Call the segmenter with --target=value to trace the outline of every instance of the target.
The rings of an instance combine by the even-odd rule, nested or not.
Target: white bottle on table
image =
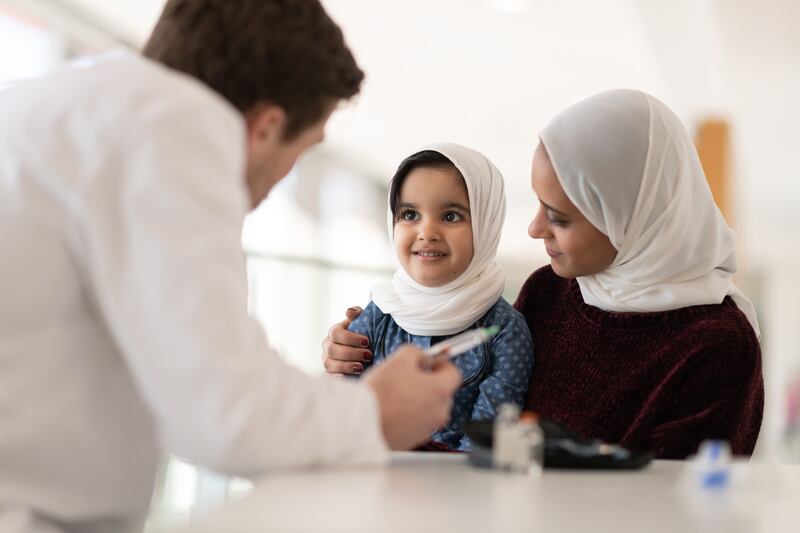
[[[498,411],[498,415],[495,419],[493,429],[492,462],[493,467],[498,469],[509,470],[514,462],[514,459],[517,453],[519,440],[517,428],[519,420],[519,415],[520,411],[518,405],[507,403],[501,405]]]

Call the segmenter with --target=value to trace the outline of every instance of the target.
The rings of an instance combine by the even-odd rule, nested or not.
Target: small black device
[[[557,469],[639,469],[649,464],[653,458],[652,452],[630,450],[618,445],[608,444],[596,439],[587,439],[564,425],[552,420],[540,420],[540,425],[545,436],[544,457],[544,468]],[[471,463],[481,467],[492,467],[493,421],[467,421],[464,431],[471,441],[472,448],[469,454]]]

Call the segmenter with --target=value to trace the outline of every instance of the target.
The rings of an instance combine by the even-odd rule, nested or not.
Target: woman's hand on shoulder
[[[372,358],[372,353],[369,348],[369,340],[364,336],[347,330],[351,322],[361,314],[362,309],[356,306],[348,308],[346,312],[346,319],[331,326],[322,344],[322,362],[327,373],[341,375],[362,373],[364,369],[364,362]]]

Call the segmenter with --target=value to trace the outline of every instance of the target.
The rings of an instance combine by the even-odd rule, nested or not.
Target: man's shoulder
[[[234,122],[240,127],[242,121],[240,113],[222,97],[200,81],[192,77],[133,53],[127,53],[114,57],[104,58],[95,64],[99,77],[118,77],[121,88],[118,94],[133,106],[128,112],[135,111],[132,120],[171,120],[178,114],[183,121],[202,120],[209,123],[219,122],[221,127]]]
[[[186,127],[198,122],[226,130],[233,126],[241,130],[242,119],[240,113],[222,97],[195,78],[173,70],[133,52],[116,51],[70,63],[41,78],[24,83],[17,89],[26,92],[34,104],[47,108],[46,116],[78,116],[85,128],[110,129],[108,135],[134,133],[141,129]],[[60,87],[56,95],[52,93],[52,86]],[[19,97],[27,98],[23,92]]]

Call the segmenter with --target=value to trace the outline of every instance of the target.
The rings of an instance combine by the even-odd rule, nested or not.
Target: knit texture
[[[653,451],[659,458],[681,459],[695,453],[702,440],[714,438],[728,440],[735,455],[752,455],[762,421],[764,397],[760,346],[746,318],[728,296],[721,304],[695,306],[663,312],[643,313],[607,312],[584,303],[576,280],[558,277],[549,265],[533,272],[522,289],[514,306],[526,317],[533,337],[536,361],[525,405],[543,417],[556,420],[587,436],[633,448]]]

